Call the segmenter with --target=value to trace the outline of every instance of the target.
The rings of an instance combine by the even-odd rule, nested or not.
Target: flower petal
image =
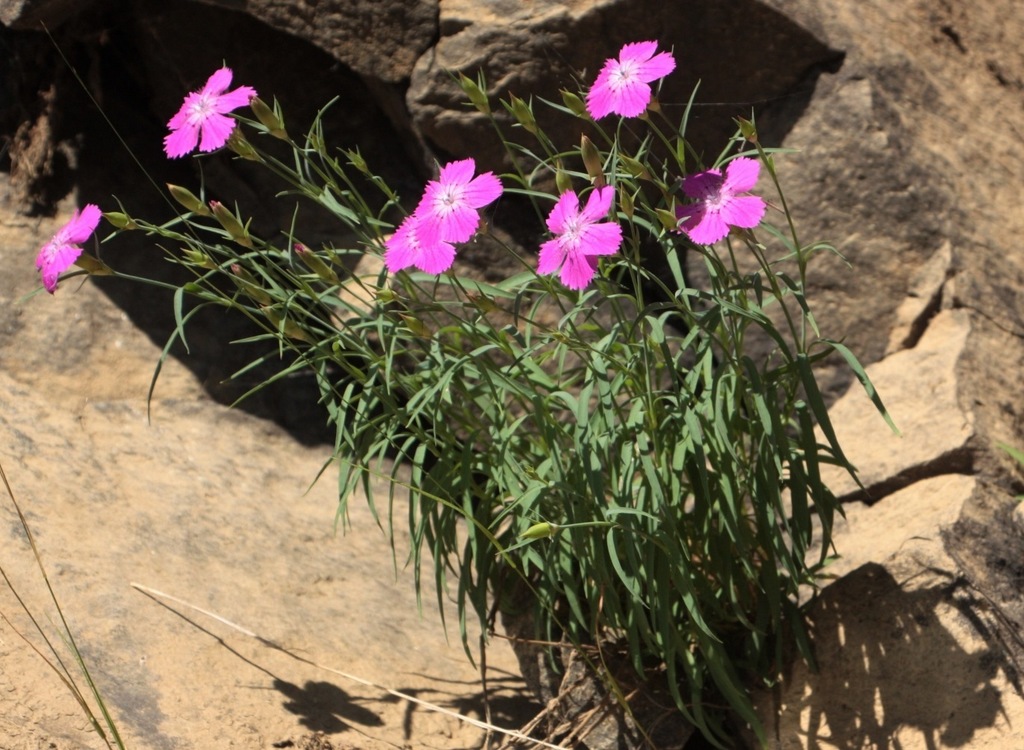
[[[728,225],[743,228],[754,228],[761,222],[766,210],[766,203],[761,197],[748,195],[732,197],[723,204],[720,210],[721,217]]]
[[[729,233],[729,227],[717,211],[705,211],[701,214],[696,214],[683,224],[683,228],[694,243],[702,245],[710,245],[724,238]]]
[[[619,224],[610,222],[588,225],[580,234],[577,249],[578,254],[590,256],[611,255],[617,253],[622,241],[622,230]]]
[[[201,122],[201,128],[202,137],[198,149],[203,152],[209,152],[224,146],[236,124],[234,120],[224,115],[218,114],[211,114]]]
[[[676,68],[676,63],[672,54],[667,52],[663,52],[642,63],[638,69],[637,76],[639,80],[648,83],[661,79],[671,73]]]
[[[537,272],[543,275],[554,273],[562,264],[565,259],[566,253],[559,238],[555,238],[542,243],[538,257]]]
[[[102,212],[96,204],[88,204],[79,211],[75,213],[72,218],[65,226],[63,230],[65,239],[73,243],[82,243],[89,239],[97,227],[102,216]]]
[[[471,181],[475,172],[475,161],[471,158],[450,162],[441,168],[439,175],[438,182],[443,185],[456,184],[466,184]]]
[[[587,204],[580,214],[580,218],[587,223],[592,223],[603,219],[607,216],[615,195],[615,190],[611,185],[593,190],[588,197]]]
[[[234,126],[233,120],[223,117],[226,113],[248,104],[257,92],[250,86],[241,86],[232,91],[224,93],[232,81],[232,71],[225,66],[213,73],[200,91],[187,94],[181,107],[168,123],[171,133],[164,138],[164,151],[170,159],[186,155],[199,145],[201,151],[212,151],[224,145]]]
[[[697,199],[704,199],[710,196],[717,194],[721,188],[723,180],[722,176],[719,170],[715,169],[711,169],[685,177],[682,186],[683,192],[689,197]]]
[[[733,194],[747,192],[755,187],[761,166],[759,161],[748,157],[738,157],[727,164],[725,172],[725,178],[722,186],[722,190]]]
[[[577,194],[573,190],[568,190],[561,195],[549,214],[546,223],[550,231],[556,234],[561,234],[565,231],[567,222],[575,218],[579,215],[579,202]]]
[[[482,208],[497,199],[503,193],[503,188],[499,179],[491,172],[485,172],[473,179],[467,184],[464,194],[464,198],[469,206],[475,209]]]
[[[256,91],[252,87],[246,86],[241,86],[216,98],[214,107],[217,112],[226,113],[242,107],[248,106],[252,99],[256,97]]]
[[[454,246],[449,243],[441,241],[428,245],[421,244],[418,258],[415,263],[416,267],[427,273],[440,274],[448,270],[453,263],[456,253]]]
[[[642,41],[624,44],[620,50],[618,60],[621,63],[633,62],[638,63],[642,63],[651,59],[655,54],[657,50],[657,41]]]
[[[81,254],[83,250],[79,245],[65,244],[53,248],[46,262],[41,270],[44,285],[51,294],[56,288],[59,275],[69,268]]]
[[[572,253],[567,256],[562,268],[561,281],[567,288],[575,290],[582,290],[590,283],[595,273],[595,267],[584,254]]]
[[[164,137],[164,148],[166,155],[170,158],[176,158],[184,156],[194,150],[199,140],[199,127],[186,124]]]
[[[615,60],[609,60],[588,92],[586,98],[586,105],[588,113],[596,120],[611,114],[616,106],[617,100],[608,82],[612,72],[619,65]]]
[[[199,100],[201,95],[195,92],[187,94],[181,107],[175,115],[168,122],[168,128],[172,130],[176,130],[189,124],[189,118],[194,106]]]
[[[233,75],[232,69],[224,66],[213,73],[207,81],[202,90],[202,94],[213,96],[218,96],[230,86]]]
[[[627,117],[635,117],[644,113],[651,99],[651,89],[648,84],[669,74],[675,69],[676,64],[673,56],[666,52],[657,54],[657,41],[643,41],[626,44],[621,48],[618,59],[607,59],[587,95],[587,110],[595,120],[612,113]]]
[[[629,81],[623,83],[619,89],[614,93],[614,103],[613,112],[624,117],[637,117],[645,112],[651,98],[651,89],[648,84],[638,81]]]
[[[419,246],[415,230],[418,217],[412,215],[407,217],[394,233],[385,242],[386,250],[384,260],[385,265],[388,271],[393,273],[413,265],[416,261],[419,250]]]
[[[417,230],[417,235],[420,242],[425,245],[434,244],[438,242],[467,242],[472,236],[478,227],[480,218],[478,212],[465,205],[452,205],[442,212],[433,210],[429,207],[417,210],[421,217]]]

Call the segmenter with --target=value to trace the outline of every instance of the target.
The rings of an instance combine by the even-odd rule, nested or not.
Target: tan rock
[[[833,539],[837,558],[827,569],[828,576],[839,578],[868,563],[883,563],[900,552],[907,545],[921,540],[938,545],[940,528],[951,526],[958,518],[963,505],[975,489],[978,480],[970,475],[949,474],[927,478],[889,495],[870,506],[859,501],[844,504],[845,518],[837,518],[833,531]]]
[[[446,634],[431,590],[418,602],[405,558],[408,541],[399,518],[395,553],[362,499],[354,498],[344,534],[336,517],[336,487],[328,467],[323,480],[310,487],[331,451],[327,445],[303,446],[275,424],[211,402],[194,376],[173,359],[166,364],[148,420],[145,396],[159,351],[92,282],[64,281],[56,293],[19,301],[38,284],[32,265],[35,250],[71,213],[66,209],[53,221],[14,221],[6,213],[0,225],[0,261],[8,271],[0,280],[0,302],[10,313],[0,336],[0,460],[30,523],[68,622],[128,748],[263,748],[295,742],[319,730],[340,744],[368,748],[472,746],[481,740],[481,730],[315,666],[314,662],[454,710],[483,715],[481,675],[462,650],[453,609]],[[11,622],[0,622],[0,742],[6,750],[101,748],[63,683],[13,631],[13,626],[40,644],[9,590],[0,584],[0,610]],[[0,513],[7,535],[1,565],[67,660],[54,624],[57,620],[9,502],[0,495]],[[493,701],[521,700],[515,658],[500,639],[487,651]],[[139,593],[133,581],[170,594],[281,645],[279,650],[187,605]],[[498,721],[517,727],[528,719],[497,712]]]
[[[828,570],[839,579],[824,588],[809,610],[817,670],[797,661],[773,697],[763,693],[758,700],[766,725],[775,728],[776,749],[921,748],[1010,748],[1024,743],[1024,704],[1015,693],[1016,670],[986,620],[991,606],[961,579],[956,562],[945,552],[941,530],[952,525],[978,485],[975,477],[948,475],[923,480],[890,495],[871,507],[858,503],[847,506],[847,519],[837,524],[835,543],[840,558]]]
[[[961,406],[957,369],[971,329],[969,314],[963,310],[945,310],[935,315],[915,348],[898,352],[865,368],[901,434],[891,433],[860,386],[854,387],[830,409],[830,417],[843,451],[856,468],[867,493],[866,498],[849,476],[834,467],[823,467],[823,478],[837,496],[873,500],[925,476],[965,471],[970,467],[969,440],[975,435],[971,412]]]
[[[868,562],[826,589],[811,610],[817,672],[800,662],[794,665],[781,692],[779,723],[766,716],[768,726],[776,726],[775,747],[787,749],[902,748],[906,750],[967,747],[996,750],[1024,745],[1024,703],[1015,694],[1016,671],[990,632],[978,628],[958,590],[955,565],[934,566],[942,556],[940,543],[913,541],[884,565]]]

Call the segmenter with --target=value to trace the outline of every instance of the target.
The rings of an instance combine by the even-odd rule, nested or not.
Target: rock
[[[788,95],[811,84],[819,71],[835,66],[842,55],[776,12],[757,2],[720,3],[708,2],[691,3],[684,14],[671,5],[611,0],[524,3],[509,0],[483,5],[465,0],[441,2],[439,41],[415,66],[406,99],[417,129],[439,157],[475,155],[487,169],[505,169],[506,154],[483,116],[465,105],[466,95],[451,81],[449,70],[475,77],[478,70],[484,71],[499,119],[508,122],[496,100],[511,93],[561,103],[560,88],[576,93],[590,84],[607,58],[616,56],[623,43],[655,38],[677,55],[677,74],[665,81],[659,98],[668,117],[679,117],[695,85],[700,81],[700,104],[687,132],[701,150],[714,154],[736,129],[732,118],[749,113],[748,102]],[[581,121],[553,112],[537,101],[534,110],[542,127],[563,148],[578,144],[581,132],[594,132]],[[728,49],[730,67],[719,66],[717,54]],[[735,108],[711,103],[736,102]]]
[[[887,356],[897,351],[915,346],[932,318],[942,306],[942,293],[953,273],[952,262],[952,248],[950,242],[945,242],[936,252],[910,279],[905,299],[896,310],[895,319],[885,354]]]
[[[60,297],[10,307],[31,285],[31,251],[54,227],[46,217],[74,187],[81,201],[139,195],[141,180],[82,90],[35,27],[41,18],[157,180],[195,181],[189,163],[167,164],[158,147],[164,124],[183,95],[226,58],[244,80],[280,97],[297,123],[337,92],[336,144],[360,143],[408,201],[418,194],[432,160],[470,154],[496,169],[504,155],[445,71],[485,69],[492,95],[546,96],[587,83],[623,42],[654,38],[675,49],[680,68],[659,97],[668,114],[677,113],[698,77],[702,82],[689,133],[706,153],[717,153],[736,116],[755,113],[763,144],[793,150],[775,157],[802,241],[831,240],[846,260],[823,252],[813,260],[809,293],[824,334],[842,339],[864,362],[904,436],[892,437],[847,370],[831,361],[822,370],[834,423],[875,504],[839,475],[832,486],[848,500],[848,528],[839,528],[837,576],[812,609],[820,676],[795,663],[787,680],[779,742],[955,747],[1009,747],[1021,744],[1019,686],[1009,677],[1020,672],[1024,538],[1018,529],[1019,468],[993,446],[1024,444],[1019,372],[1024,371],[1024,257],[1016,250],[1023,232],[1020,97],[1024,87],[1024,21],[1014,0],[964,6],[920,0],[753,0],[675,5],[639,0],[354,3],[130,3],[111,13],[95,3],[0,0],[1,40],[17,64],[1,73],[0,133],[11,140],[11,181],[18,189],[4,207],[11,238],[2,245],[7,273],[0,290],[11,313],[0,327],[7,444],[28,469],[16,479],[32,499],[49,560],[73,552],[61,573],[106,680],[126,670],[134,725],[166,726],[172,713],[146,684],[148,671],[170,668],[174,649],[201,654],[190,663],[196,694],[184,711],[214,725],[236,714],[220,698],[260,699],[229,685],[233,662],[212,645],[197,648],[187,624],[167,634],[167,621],[117,589],[128,576],[119,559],[174,580],[178,564],[215,605],[234,600],[245,622],[275,623],[302,643],[296,623],[304,603],[280,581],[309,564],[349,564],[329,539],[267,542],[281,564],[265,558],[251,572],[270,588],[224,583],[247,555],[235,548],[271,525],[295,536],[318,522],[320,506],[297,498],[291,510],[252,502],[266,487],[250,480],[283,456],[296,468],[268,485],[285,494],[314,456],[244,415],[223,416],[183,373],[159,384],[155,428],[143,428],[142,399],[154,354],[136,325],[161,346],[168,331],[169,301],[117,284],[68,282]],[[190,370],[214,392],[233,366],[221,317],[199,325]],[[18,709],[2,704],[5,729],[36,745],[27,721],[38,718],[56,743],[71,711],[34,692]],[[245,168],[225,161],[206,175],[216,193],[259,209],[274,191]],[[297,388],[269,397],[267,414],[308,424]],[[103,248],[129,271],[156,269],[151,247]],[[328,689],[286,693],[282,684],[272,696],[271,740],[295,728],[280,721],[278,701],[331,695]],[[352,604],[321,625],[331,651],[350,654],[334,628],[371,602]],[[522,242],[525,223],[509,202],[496,222]],[[245,448],[252,463],[239,471],[235,452],[211,448],[211,433]],[[233,739],[257,737],[263,719],[239,719]],[[569,120],[552,133],[573,145],[586,125]],[[493,258],[481,243],[465,258],[493,273]],[[314,216],[316,237],[332,238],[332,222]],[[139,469],[176,471],[173,481],[146,478]],[[139,556],[153,538],[168,552]],[[293,614],[271,612],[270,600],[293,606]],[[106,540],[103,548],[75,548],[94,537]],[[349,596],[335,581],[327,584],[331,597]],[[118,642],[111,616],[128,622]],[[164,641],[134,631],[135,619]],[[305,672],[286,681],[322,682]],[[146,648],[149,666],[131,661]],[[217,540],[229,563],[216,563]],[[213,509],[195,498],[216,497]]]
[[[758,700],[765,725],[774,728],[774,747],[781,749],[871,747],[929,748],[942,747],[1000,748],[1018,746],[1023,740],[1024,703],[1016,695],[1017,670],[1000,639],[992,604],[961,573],[958,562],[946,552],[944,534],[978,490],[978,479],[956,474],[924,479],[892,494],[870,507],[856,503],[847,506],[847,519],[836,524],[835,546],[840,558],[827,569],[836,578],[809,606],[816,670],[797,660],[774,694],[761,693]],[[928,685],[942,685],[942,690],[922,689]]]
[[[833,538],[837,559],[829,564],[826,572],[829,578],[838,579],[869,563],[882,563],[900,553],[906,545],[927,542],[935,546],[941,544],[940,531],[953,525],[966,502],[977,488],[977,478],[962,474],[942,474],[917,481],[869,505],[861,502],[844,503],[845,518],[837,518],[833,531]],[[817,548],[811,550],[812,558],[819,553]]]
[[[362,76],[389,83],[397,83],[409,78],[413,66],[419,57],[431,47],[437,35],[438,0],[342,0],[287,2],[276,0],[201,0],[209,4],[246,13],[271,27],[307,41],[323,50]],[[285,58],[277,58],[276,63],[287,66]]]
[[[897,352],[865,369],[901,434],[893,434],[859,386],[852,389],[828,411],[838,439],[845,454],[858,470],[858,476],[865,489],[861,492],[851,477],[833,466],[822,467],[822,478],[839,498],[855,498],[872,502],[903,486],[928,476],[971,472],[970,440],[976,435],[971,413],[960,405],[958,370],[970,331],[970,317],[965,310],[945,310],[934,316],[915,348]]]
[[[287,2],[276,0],[199,0],[237,14],[246,14],[271,27],[313,44],[361,75],[388,83],[396,83],[408,78],[415,62],[431,45],[437,34],[438,0],[342,0]],[[87,13],[96,3],[92,0],[0,0],[0,23],[10,28],[40,31],[43,26],[53,30],[67,19]],[[122,15],[147,14],[143,3],[132,3],[130,8],[118,7]],[[273,55],[272,64],[287,67],[291,61],[285,55]],[[195,3],[179,3],[187,13],[196,14]]]
[[[451,611],[447,635],[431,591],[418,602],[405,561],[408,539],[399,518],[394,551],[364,502],[354,498],[348,518],[337,519],[336,486],[329,476],[311,486],[331,451],[329,445],[304,446],[275,423],[211,402],[196,378],[174,359],[167,361],[150,408],[145,401],[159,350],[94,284],[65,280],[56,294],[23,299],[39,283],[31,262],[32,252],[68,218],[73,203],[65,201],[56,220],[14,220],[10,204],[0,201],[0,260],[8,271],[0,280],[0,301],[9,312],[0,328],[0,461],[34,533],[55,591],[89,668],[129,747],[262,748],[303,743],[312,748],[320,731],[337,747],[467,747],[481,741],[483,731],[320,667],[316,663],[460,712],[482,717],[480,672],[462,650]],[[0,590],[0,658],[0,744],[11,750],[101,747],[66,688],[11,628],[39,641],[6,586]],[[57,621],[9,500],[2,495],[0,513],[6,534],[3,568],[66,659],[53,622]],[[513,679],[515,660],[506,644],[498,639],[487,652],[492,719],[503,726],[520,727],[536,710]],[[171,595],[207,612],[132,588],[135,582]],[[263,642],[206,613],[213,613],[263,637]]]
[[[985,600],[962,583],[951,560],[936,568],[942,543],[930,542],[933,558],[919,559],[921,543],[913,542],[886,564],[866,563],[827,588],[809,611],[815,642],[816,672],[799,661],[793,667],[778,703],[779,717],[766,717],[767,726],[775,726],[774,747],[787,750],[803,748],[900,747],[907,750],[962,747],[995,749],[1021,746],[1024,705],[1015,695],[1017,674],[1004,649],[978,614],[985,611]]]
[[[1024,501],[1018,501],[1014,508],[1012,517],[1014,526],[1019,535],[1024,536]]]
[[[88,10],[95,0],[0,0],[0,24],[13,28],[39,30],[44,26],[50,29],[55,29],[67,19]]]

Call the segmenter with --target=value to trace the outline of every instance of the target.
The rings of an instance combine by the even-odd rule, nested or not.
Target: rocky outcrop
[[[24,239],[4,245],[5,269],[31,264],[31,248],[49,234],[48,215],[73,188],[81,201],[139,195],[140,174],[36,25],[43,19],[92,94],[105,107],[157,182],[194,180],[189,164],[165,164],[156,145],[179,96],[224,59],[263,94],[279,96],[290,119],[307,122],[315,107],[339,95],[328,122],[333,143],[354,144],[406,194],[415,195],[433,160],[474,154],[491,167],[504,157],[477,114],[465,106],[447,71],[484,71],[492,94],[551,98],[590,80],[605,57],[626,41],[653,37],[676,49],[679,71],[660,96],[666,108],[680,107],[700,80],[690,133],[700,147],[717,150],[736,116],[755,114],[765,145],[786,147],[777,164],[804,241],[832,241],[838,254],[823,252],[813,261],[810,293],[822,331],[845,342],[866,364],[903,437],[892,436],[845,367],[825,362],[833,419],[868,492],[837,475],[833,486],[848,502],[847,527],[837,539],[836,581],[812,605],[819,673],[796,664],[765,714],[785,747],[899,743],[903,747],[1016,746],[1020,709],[1023,537],[1012,515],[1022,485],[1020,469],[996,444],[1024,445],[1019,373],[1024,369],[1024,257],[1016,248],[1024,227],[1019,195],[1024,169],[1019,150],[1024,73],[1024,20],[1012,0],[965,6],[916,0],[754,0],[673,4],[643,0],[372,2],[91,2],[0,0],[3,48],[12,59],[0,86],[0,131],[10,142],[12,196],[4,211]],[[18,382],[11,403],[84,398],[94,384],[131,382],[131,362],[103,331],[120,329],[122,312],[161,345],[173,322],[147,291],[97,284],[114,304],[66,307],[43,328],[19,313],[0,330],[4,372]],[[212,389],[239,363],[225,360],[224,321],[212,318],[198,329],[193,358],[182,359]],[[242,165],[210,163],[205,178],[216,193],[252,206],[264,205],[274,189]],[[944,703],[910,701],[910,686],[944,681],[947,666],[954,677]],[[307,424],[293,397],[269,396],[262,414]],[[154,267],[154,254],[139,245],[115,251],[128,270]],[[74,464],[78,445],[50,432],[33,450],[58,450]],[[31,273],[7,277],[6,301],[31,289]],[[576,143],[581,125],[551,119],[555,136]],[[231,430],[196,410],[190,431]],[[118,416],[92,409],[89,418],[128,430]],[[75,430],[52,409],[31,417]],[[522,241],[514,211],[500,228]],[[315,232],[331,233],[331,224],[313,215]],[[49,367],[53,351],[61,351],[63,367]]]

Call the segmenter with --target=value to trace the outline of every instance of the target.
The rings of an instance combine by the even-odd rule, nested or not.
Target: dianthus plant
[[[548,116],[572,118],[585,135],[579,144],[555,144],[538,123],[533,104],[510,95],[495,112],[483,77],[456,79],[508,148],[506,166],[496,174],[466,155],[442,165],[420,195],[396,195],[352,144],[338,152],[325,145],[321,114],[303,138],[291,139],[277,103],[267,105],[247,86],[226,93],[232,72],[223,68],[169,120],[168,156],[225,146],[238,157],[264,165],[283,181],[282,199],[315,201],[338,217],[338,241],[313,248],[303,239],[300,208],[294,223],[278,233],[259,232],[228,206],[171,185],[182,212],[167,222],[150,223],[121,211],[106,213],[117,229],[156,235],[170,258],[191,273],[176,295],[180,337],[191,314],[181,298],[237,309],[262,327],[269,358],[280,357],[280,373],[312,371],[334,432],[341,517],[359,487],[387,523],[408,521],[417,586],[429,574],[442,607],[453,596],[460,624],[472,617],[492,628],[495,611],[527,606],[538,626],[537,637],[601,656],[618,649],[640,673],[660,668],[679,709],[713,742],[725,742],[725,711],[762,733],[747,694],[752,681],[776,680],[789,644],[808,652],[798,604],[801,587],[813,586],[830,550],[836,500],[820,478],[824,463],[850,468],[834,437],[813,364],[834,353],[846,361],[885,414],[854,354],[819,332],[804,292],[810,258],[829,246],[801,242],[776,177],[775,155],[760,146],[753,123],[743,120],[715,163],[703,164],[685,139],[685,120],[670,123],[656,104],[658,79],[675,72],[675,59],[651,41],[624,46],[585,92],[564,91],[561,102],[542,102]],[[488,282],[457,258],[469,241],[511,261],[520,271]],[[505,203],[537,216],[533,242],[514,246],[489,212]],[[41,255],[47,289],[77,256],[77,244],[65,256]],[[84,217],[46,247],[85,242]],[[382,476],[388,479],[386,514],[379,501]],[[88,269],[117,275],[91,255]],[[235,112],[247,103],[255,117]]]

